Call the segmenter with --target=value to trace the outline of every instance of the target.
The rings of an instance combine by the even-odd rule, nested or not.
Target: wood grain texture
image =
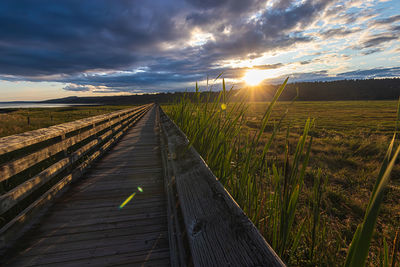
[[[194,266],[284,266],[284,264],[265,240],[254,225],[217,179],[197,152],[193,147],[188,149],[189,142],[186,137],[174,123],[161,110],[161,125],[167,141],[168,157],[168,165],[172,168],[181,209],[185,225],[187,237]]]
[[[94,164],[90,170],[82,179],[70,185],[70,189],[54,202],[53,206],[49,208],[42,220],[34,225],[20,240],[16,245],[3,255],[2,264],[9,266],[80,266],[85,265],[104,266],[117,265],[170,266],[170,260],[167,217],[162,164],[160,155],[158,133],[155,122],[155,109],[153,108],[133,127],[122,138],[101,160]],[[120,209],[119,205],[130,195],[135,192],[137,193],[124,208]],[[139,193],[138,186],[144,191]],[[144,171],[141,164],[145,166]]]

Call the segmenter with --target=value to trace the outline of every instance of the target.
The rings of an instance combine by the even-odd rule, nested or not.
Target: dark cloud
[[[224,29],[220,27],[224,25],[224,24],[228,25],[235,24],[241,24],[250,12],[253,12],[259,10],[265,2],[261,0],[217,0],[219,1],[211,0],[185,0],[190,4],[196,8],[196,9],[187,13],[186,20],[193,26],[207,27],[210,31],[210,27],[215,28]]]
[[[383,35],[377,35],[379,36],[374,36],[364,41],[362,45],[362,48],[368,48],[380,45],[384,43],[392,41],[398,39],[398,37],[397,36]]]
[[[67,91],[83,92],[90,91],[90,88],[87,86],[83,86],[74,84],[70,84],[66,86],[63,89]]]
[[[373,24],[390,24],[400,21],[400,15],[394,15],[396,16],[392,16],[387,18],[382,19],[378,19],[373,22]]]
[[[359,70],[347,72],[342,73],[337,75],[338,78],[343,79],[343,78],[350,79],[361,79],[374,78],[395,77],[400,77],[400,67],[395,67],[391,68],[377,68],[365,70]]]
[[[358,31],[360,31],[360,29],[347,29],[344,27],[340,27],[342,28],[336,28],[330,29],[326,31],[320,33],[321,36],[328,39],[334,37],[341,37],[354,33]]]
[[[259,22],[260,28],[267,36],[279,36],[283,32],[294,29],[296,26],[303,28],[307,26],[314,21],[316,17],[320,16],[329,3],[334,2],[330,0],[312,1],[308,0],[299,5],[296,5],[291,8],[287,9],[272,9],[267,11],[263,13],[261,17],[261,21]]]
[[[376,49],[371,49],[363,52],[362,54],[364,55],[368,55],[380,52],[383,50],[379,48],[374,48]]]
[[[274,9],[277,9],[284,10],[288,8],[292,5],[294,1],[292,0],[279,0],[281,1],[276,1],[273,6]]]
[[[317,81],[315,80],[322,81],[328,81],[348,79],[364,79],[375,78],[396,77],[400,77],[400,67],[395,67],[391,68],[377,68],[365,70],[358,70],[340,73],[334,76],[325,71],[326,70],[313,72],[303,73],[296,73],[289,75],[289,82],[298,82]],[[275,79],[268,81],[277,84],[282,83],[283,79],[287,76],[282,76]]]
[[[48,0],[28,1],[24,0],[18,1],[5,0],[0,2],[0,73],[27,76],[61,73],[76,73],[98,69],[118,69],[130,67],[147,59],[147,55],[153,55],[161,52],[159,46],[164,42],[180,40],[180,38],[188,38],[188,30],[177,24],[173,17],[180,12],[177,5],[169,5],[163,1],[123,1],[113,2],[105,0],[70,1],[54,1]]]
[[[300,65],[305,65],[309,64],[313,62],[312,60],[304,60],[306,61],[302,61],[301,60]]]
[[[398,26],[392,26],[391,29],[393,32],[398,32],[396,33],[397,35],[399,31],[400,33],[400,25],[396,25]]]

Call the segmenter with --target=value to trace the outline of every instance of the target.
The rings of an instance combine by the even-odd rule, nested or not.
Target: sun
[[[242,78],[245,83],[251,86],[253,86],[257,85],[263,81],[264,79],[268,78],[266,74],[265,76],[265,71],[256,69],[249,69]]]

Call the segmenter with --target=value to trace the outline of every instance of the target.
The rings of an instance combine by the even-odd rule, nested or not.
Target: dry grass
[[[0,113],[0,137],[2,137],[15,134],[33,130],[51,126],[88,117],[99,115],[130,107],[131,106],[88,106],[86,107],[71,107],[49,108],[35,108],[13,109],[7,110],[7,113]]]

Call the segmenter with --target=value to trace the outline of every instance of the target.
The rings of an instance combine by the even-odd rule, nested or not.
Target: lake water
[[[65,107],[79,106],[86,105],[84,106],[91,105],[97,105],[95,104],[75,104],[51,103],[37,103],[33,102],[31,103],[27,102],[21,103],[16,102],[14,103],[5,103],[0,102],[0,109],[17,108],[46,108]]]

